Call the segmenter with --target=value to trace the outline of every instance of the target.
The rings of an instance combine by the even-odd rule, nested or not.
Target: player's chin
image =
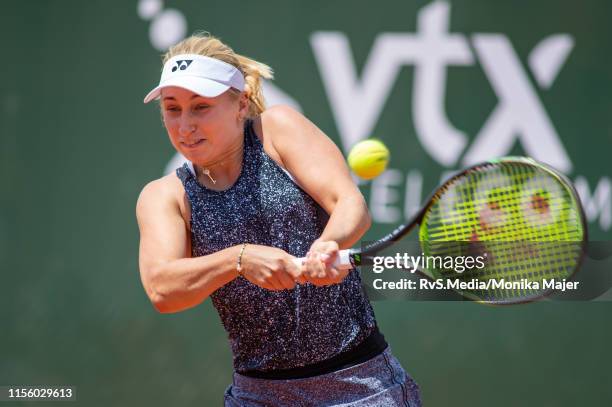
[[[206,146],[195,148],[185,148],[181,145],[176,150],[183,155],[186,159],[192,162],[206,161],[210,159],[210,150],[206,148]]]

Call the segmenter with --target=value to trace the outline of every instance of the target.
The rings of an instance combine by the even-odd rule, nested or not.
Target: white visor
[[[241,72],[235,67],[230,64],[221,61],[217,59],[195,54],[178,55],[168,60],[164,66],[159,85],[149,92],[144,99],[145,104],[160,97],[161,89],[170,86],[174,86],[183,88],[205,97],[215,97],[232,87],[240,91],[244,91],[244,78]]]

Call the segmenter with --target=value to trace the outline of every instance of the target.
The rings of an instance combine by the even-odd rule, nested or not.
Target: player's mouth
[[[181,142],[182,145],[187,148],[194,148],[199,146],[204,143],[205,139],[201,139],[192,143]]]

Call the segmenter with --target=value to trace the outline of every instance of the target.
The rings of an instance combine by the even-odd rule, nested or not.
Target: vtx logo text
[[[427,153],[443,167],[454,168],[472,165],[490,158],[507,155],[518,140],[527,154],[566,173],[572,172],[573,164],[563,145],[557,132],[510,41],[505,35],[497,33],[477,33],[468,38],[462,34],[449,32],[450,6],[447,1],[435,1],[418,11],[417,33],[381,33],[377,38],[358,79],[348,39],[342,32],[314,32],[310,40],[345,152],[360,140],[370,136],[402,66],[414,65],[414,82],[412,100],[412,112],[417,138]],[[446,66],[471,66],[476,64],[476,56],[499,101],[493,109],[470,145],[464,132],[454,127],[447,118],[445,111]],[[423,179],[421,169],[411,169],[405,175],[395,169],[391,169],[372,182],[369,204],[375,221],[383,223],[397,223],[402,216],[407,220],[420,205]],[[553,34],[542,40],[532,49],[528,58],[528,67],[540,89],[550,89],[574,46],[574,39],[568,34]],[[585,176],[577,175],[574,180],[589,221],[598,223],[603,232],[612,228],[612,181],[607,175],[590,182],[595,184],[592,190]],[[405,195],[403,210],[399,207],[399,191],[394,189],[405,181]],[[475,51],[475,56],[470,48],[470,42]]]
[[[528,155],[547,163],[565,172],[572,171],[572,163],[555,129],[508,38],[502,34],[474,34],[471,41],[479,61],[498,98],[498,102],[467,151],[468,137],[451,124],[445,114],[444,105],[447,66],[467,66],[476,64],[465,34],[448,33],[450,6],[446,1],[436,1],[425,7],[418,14],[417,33],[382,33],[377,37],[364,67],[361,79],[357,77],[347,37],[342,32],[315,32],[311,37],[311,43],[340,134],[345,151],[360,140],[370,135],[402,65],[415,65],[412,110],[417,137],[428,154],[444,167],[454,167],[464,152],[462,163],[465,167],[495,156],[502,156],[508,154],[518,137]],[[555,34],[541,41],[531,52],[528,65],[540,87],[547,89],[552,85],[573,46],[573,38],[567,34]]]

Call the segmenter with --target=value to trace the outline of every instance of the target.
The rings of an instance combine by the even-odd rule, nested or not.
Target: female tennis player
[[[350,176],[342,155],[333,142],[305,117],[286,106],[265,109],[260,80],[273,77],[270,67],[236,53],[218,39],[206,34],[197,34],[175,45],[165,55],[160,83],[145,97],[145,103],[159,98],[163,121],[172,145],[189,160],[174,173],[151,182],[143,188],[136,207],[140,231],[140,274],[145,290],[158,312],[171,313],[192,308],[210,296],[230,339],[234,367],[233,382],[224,393],[225,406],[420,406],[419,389],[391,352],[377,326],[373,310],[361,286],[358,270],[339,271],[331,265],[339,249],[353,246],[371,225],[365,201]],[[306,256],[301,268],[292,260]]]

